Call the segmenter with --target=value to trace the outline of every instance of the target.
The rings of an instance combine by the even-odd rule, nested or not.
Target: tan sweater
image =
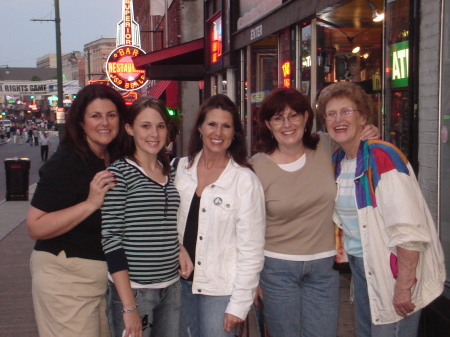
[[[302,168],[294,172],[288,172],[283,170],[264,153],[256,154],[253,158],[253,167],[264,188],[266,207],[266,237],[265,250],[276,253],[296,255],[308,255],[321,253],[335,249],[334,236],[334,225],[332,219],[336,189],[331,158],[332,154],[331,145],[328,139],[322,136],[316,150],[306,150],[306,163]]]

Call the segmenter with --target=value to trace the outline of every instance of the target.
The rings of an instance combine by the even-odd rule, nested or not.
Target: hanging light
[[[356,46],[356,47],[352,49],[352,53],[355,54],[359,52],[360,50],[360,46]]]
[[[378,13],[378,11],[375,5],[372,1],[368,1],[369,6],[372,12],[372,19],[374,22],[378,22],[383,20],[384,18],[384,13]]]

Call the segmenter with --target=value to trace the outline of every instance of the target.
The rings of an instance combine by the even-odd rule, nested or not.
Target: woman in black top
[[[120,93],[105,85],[94,84],[87,86],[80,91],[67,116],[66,130],[62,138],[57,152],[40,169],[40,178],[29,211],[27,221],[29,236],[37,241],[31,257],[32,284],[33,302],[40,336],[93,336],[109,336],[105,312],[105,296],[107,281],[107,269],[101,243],[101,216],[100,209],[106,192],[115,185],[113,174],[105,170],[119,152],[118,148],[125,136],[124,121],[126,107]]]

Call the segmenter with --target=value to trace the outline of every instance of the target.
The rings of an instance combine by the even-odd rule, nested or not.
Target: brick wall
[[[439,132],[438,128],[439,112],[438,108],[439,90],[439,63],[441,0],[421,0],[420,42],[419,71],[419,171],[418,179],[423,194],[428,204],[435,221],[437,220],[438,191],[438,142]]]

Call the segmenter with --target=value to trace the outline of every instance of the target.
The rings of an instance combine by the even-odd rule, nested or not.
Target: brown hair
[[[373,107],[372,102],[368,94],[359,86],[351,82],[344,81],[340,82],[337,82],[324,88],[320,94],[317,104],[317,111],[319,116],[323,117],[325,114],[327,105],[330,100],[336,98],[347,98],[355,103],[360,114],[368,120],[372,113]]]
[[[140,97],[132,103],[129,108],[128,113],[126,117],[126,123],[132,127],[137,117],[144,109],[149,108],[156,110],[160,114],[164,121],[167,127],[167,136],[169,136],[169,123],[168,112],[164,102],[158,99],[150,97]],[[132,136],[128,135],[128,138],[125,144],[123,153],[123,157],[127,157],[139,164],[139,161],[135,158],[136,146]],[[164,175],[169,175],[171,168],[169,160],[165,150],[165,146],[164,145],[157,155],[157,159],[162,163]],[[164,143],[165,145],[167,138]]]
[[[192,129],[189,144],[188,154],[189,162],[189,167],[192,166],[195,156],[203,149],[203,143],[198,129],[203,123],[208,112],[214,109],[223,109],[231,114],[235,133],[231,144],[227,150],[229,154],[238,165],[252,169],[252,168],[248,161],[245,137],[244,131],[241,123],[236,105],[224,94],[219,94],[211,97],[202,105],[200,107],[198,112],[196,121]]]
[[[116,107],[119,118],[119,128],[117,137],[108,145],[107,149],[109,153],[111,163],[119,158],[121,144],[126,137],[126,133],[124,128],[125,122],[125,114],[127,110],[125,103],[121,95],[114,89],[106,85],[100,84],[90,84],[81,89],[77,95],[77,97],[73,102],[68,112],[65,127],[65,131],[62,136],[60,143],[59,148],[73,151],[79,155],[85,163],[89,162],[91,151],[86,139],[82,125],[84,120],[86,109],[88,105],[97,99],[109,99]]]
[[[308,111],[308,117],[305,126],[305,131],[302,140],[305,147],[310,149],[315,150],[320,139],[317,134],[312,133],[312,131],[314,116],[312,109],[307,99],[297,90],[290,88],[274,88],[263,100],[258,116],[258,121],[260,141],[258,145],[260,150],[265,153],[270,154],[278,147],[278,142],[273,136],[271,131],[267,126],[265,122],[268,121],[276,114],[282,113],[286,107],[289,107],[299,114],[303,114]]]

